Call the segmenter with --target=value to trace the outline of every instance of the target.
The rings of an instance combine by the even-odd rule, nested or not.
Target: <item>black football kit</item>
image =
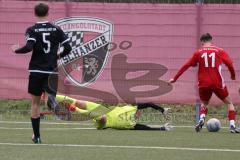
[[[29,79],[28,92],[36,96],[40,96],[45,90],[47,93],[55,95],[57,90],[57,60],[59,56],[61,58],[70,53],[71,47],[69,43],[69,39],[62,30],[61,28],[51,23],[46,21],[47,22],[38,22],[34,25],[30,27],[26,30],[26,45],[23,47],[16,50],[15,53],[22,54],[32,51],[31,59],[29,65],[29,73],[30,71]],[[49,75],[56,75],[56,82],[50,84],[55,84],[49,87],[49,81],[48,83]],[[58,55],[57,53],[61,44],[64,48],[63,52]]]

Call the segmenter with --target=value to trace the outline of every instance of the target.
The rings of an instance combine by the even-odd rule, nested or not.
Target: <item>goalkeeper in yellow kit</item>
[[[69,111],[78,113],[86,115],[93,119],[94,125],[95,125],[97,129],[104,129],[111,128],[116,129],[143,130],[152,130],[167,131],[171,129],[173,127],[166,123],[165,125],[158,127],[153,127],[146,125],[142,124],[138,124],[136,121],[138,117],[139,113],[138,111],[142,109],[149,108],[153,108],[161,112],[163,115],[168,116],[170,112],[169,108],[162,108],[162,107],[152,103],[145,103],[137,104],[137,106],[128,105],[121,107],[115,106],[108,108],[100,104],[95,103],[87,101],[78,100],[70,97],[61,95],[57,95],[56,97],[57,103],[58,103],[65,106]]]

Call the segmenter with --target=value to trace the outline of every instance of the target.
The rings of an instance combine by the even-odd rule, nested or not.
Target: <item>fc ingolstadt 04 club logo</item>
[[[98,18],[92,17],[70,17],[68,18],[64,18],[56,21],[55,24],[61,27],[61,28],[68,36],[70,40],[70,45],[72,46],[72,50],[70,54],[61,59],[61,66],[65,74],[70,81],[75,85],[83,87],[88,85],[95,81],[99,76],[103,70],[107,60],[109,53],[109,47],[112,41],[113,29],[113,24],[106,20]],[[62,48],[59,50],[62,51]]]

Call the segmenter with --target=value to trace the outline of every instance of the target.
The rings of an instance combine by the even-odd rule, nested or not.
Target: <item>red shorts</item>
[[[199,95],[201,100],[204,101],[209,101],[212,95],[212,93],[215,93],[216,96],[222,100],[224,100],[229,94],[226,86],[223,88],[207,87],[203,87],[199,88]]]

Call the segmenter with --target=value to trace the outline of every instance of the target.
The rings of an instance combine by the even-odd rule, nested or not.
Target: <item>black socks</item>
[[[40,128],[40,117],[36,118],[31,118],[32,126],[35,137],[35,138],[39,138],[40,136],[40,130],[39,132]]]

